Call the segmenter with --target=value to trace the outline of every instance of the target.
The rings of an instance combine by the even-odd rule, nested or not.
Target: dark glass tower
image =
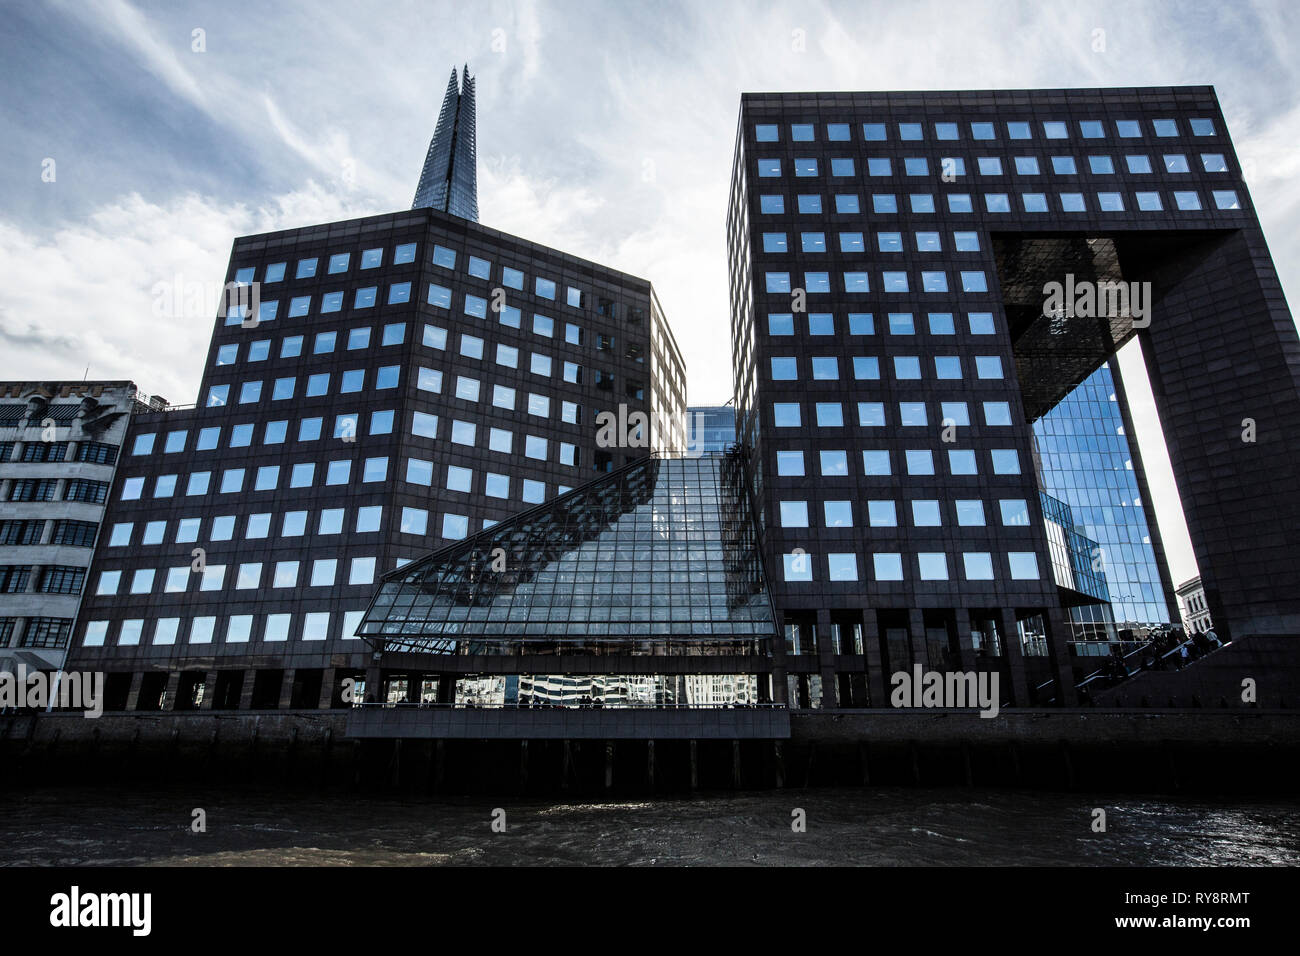
[[[458,83],[456,71],[452,69],[443,103],[422,171],[412,208],[431,208],[474,221],[478,220],[476,177],[476,140],[475,85],[466,65],[463,71],[463,81]]]
[[[888,675],[920,663],[936,669],[999,669],[1015,703],[1072,702],[1071,670],[1079,671],[1070,610],[1092,594],[1078,590],[1080,566],[1057,559],[1077,505],[1082,536],[1102,535],[1081,500],[1040,480],[1033,428],[1130,339],[1139,339],[1213,620],[1236,636],[1294,633],[1300,621],[1300,569],[1293,538],[1300,495],[1284,435],[1300,421],[1300,345],[1212,88],[746,94],[741,99],[728,226],[737,435],[748,461],[771,591],[786,633],[773,658],[774,689],[796,706],[879,705]],[[1071,507],[1045,509],[1040,486]],[[1055,572],[1069,564],[1075,587],[1063,585]],[[1080,468],[1105,469],[1094,455]]]

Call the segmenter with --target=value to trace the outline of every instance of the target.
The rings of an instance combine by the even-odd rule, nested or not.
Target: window
[[[962,553],[964,575],[967,580],[993,580],[993,573],[992,556],[990,552],[966,552]]]
[[[810,556],[802,551],[783,554],[784,580],[790,582],[811,581],[812,577]]]
[[[438,419],[436,415],[420,412],[413,412],[411,431],[413,435],[429,438],[436,438]]]
[[[892,500],[868,500],[868,521],[871,527],[897,527],[897,520],[896,502]]]
[[[865,427],[880,427],[885,425],[885,415],[883,402],[860,402],[857,404],[859,425]]]
[[[974,450],[949,449],[948,453],[950,474],[957,476],[974,475],[978,473],[976,457]]]
[[[828,576],[830,581],[858,581],[857,558],[855,554],[851,553],[831,553],[827,554],[828,564]]]
[[[1029,526],[1029,516],[1027,502],[1023,499],[1003,499],[999,501],[999,506],[1002,524],[1006,526]]]
[[[994,449],[990,452],[995,474],[1020,474],[1020,465],[1016,449]]]
[[[891,474],[889,450],[865,450],[862,452],[864,473],[868,476],[886,476]]]
[[[942,552],[919,552],[918,557],[918,567],[921,580],[947,580],[949,576],[948,571],[946,554]]]
[[[1039,578],[1039,574],[1036,554],[1032,552],[1008,552],[1008,560],[1012,580],[1035,580]]]
[[[932,452],[928,449],[907,449],[905,453],[906,466],[908,475],[931,475],[935,474]]]
[[[805,475],[803,451],[780,451],[776,452],[777,462],[777,476],[801,476]]]
[[[896,552],[878,552],[873,555],[873,573],[878,581],[903,581],[902,555]]]
[[[985,526],[983,503],[981,499],[958,499],[955,503],[957,519],[957,524],[961,526]]]
[[[917,527],[936,527],[941,526],[941,515],[939,501],[931,499],[918,499],[911,502],[913,519],[913,524]]]

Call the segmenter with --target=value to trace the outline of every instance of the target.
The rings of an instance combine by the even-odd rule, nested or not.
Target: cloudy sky
[[[235,236],[408,208],[451,65],[468,61],[478,80],[479,204],[483,223],[652,279],[685,355],[692,403],[724,402],[730,395],[725,248],[725,201],[740,92],[1214,84],[1287,291],[1300,281],[1300,72],[1300,5],[1293,3],[872,2],[763,4],[756,2],[455,2],[171,3],[122,0],[54,0],[9,6],[0,25],[0,119],[0,378],[126,378],[177,403],[194,401],[215,308],[212,302]],[[1150,407],[1138,422],[1177,581],[1195,573]]]

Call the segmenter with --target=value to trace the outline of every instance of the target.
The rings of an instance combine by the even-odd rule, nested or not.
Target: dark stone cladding
[[[915,634],[925,609],[1043,609],[1059,615],[1035,488],[1030,441],[994,244],[1027,237],[1113,240],[1124,280],[1153,282],[1153,321],[1140,335],[1212,615],[1235,633],[1295,633],[1300,624],[1300,556],[1291,530],[1300,525],[1300,482],[1288,438],[1300,430],[1300,345],[1212,86],[1064,90],[742,94],[728,224],[738,436],[753,458],[774,597],[782,611],[814,615],[824,630],[829,609],[909,612]],[[766,292],[765,271],[789,271],[796,286],[805,269],[829,271],[834,283],[845,269],[870,272],[870,293],[809,295],[808,311],[836,314],[835,336],[767,336],[768,312],[790,312],[790,296]],[[933,427],[941,400],[969,400],[972,421],[955,447],[976,449],[982,468],[978,478],[945,477],[938,434],[918,428],[914,437],[895,425],[898,399],[926,402]],[[959,554],[966,550],[1035,550],[1041,581],[961,581]],[[905,583],[876,582],[868,564],[873,550],[948,552],[950,581],[917,582],[914,563]],[[946,510],[942,528],[909,528],[908,498],[983,498],[988,527],[959,527]],[[820,564],[811,583],[783,581],[780,556],[799,547],[821,561],[827,552],[854,551],[859,555],[859,582],[829,582]],[[893,355],[961,355],[964,380],[895,382],[888,367]],[[942,253],[902,252],[886,265],[874,246],[876,231],[936,230],[945,238]],[[899,502],[899,528],[867,528],[859,510],[868,498],[893,498]],[[843,401],[846,425],[833,440],[811,424],[814,401]],[[856,424],[855,401],[882,400],[894,414],[870,439]],[[819,528],[822,498],[854,501],[854,529]],[[900,475],[901,453],[906,447],[934,449],[937,477]],[[1029,500],[1030,528],[1003,528],[997,520],[997,499],[1015,496]],[[858,448],[889,448],[895,459],[892,478],[864,478]],[[850,476],[822,479],[816,475],[818,449],[849,449]],[[1011,402],[1014,427],[985,428],[977,415],[978,403],[989,398]],[[1020,476],[986,475],[989,449],[1015,447],[1021,456]],[[809,478],[776,477],[776,449],[805,450]],[[854,382],[845,365],[854,353],[880,356],[881,382]],[[809,499],[810,529],[780,527],[779,500]],[[1000,356],[1006,381],[980,382],[968,370],[974,354]],[[808,364],[814,355],[839,355],[841,381],[812,381]],[[941,338],[924,334],[927,311],[953,312],[958,334]],[[846,312],[873,312],[877,331],[867,340],[847,335]],[[890,310],[915,313],[916,335],[895,337],[882,328]],[[797,358],[800,381],[772,381],[768,360],[778,354]],[[995,335],[967,336],[962,320],[970,310],[994,314]],[[775,429],[774,402],[801,404],[803,427]],[[936,295],[919,292],[921,269],[944,269],[951,291]],[[893,296],[881,290],[881,271],[908,270],[912,292]],[[989,280],[987,293],[961,294],[957,272],[981,269]],[[840,228],[866,234],[866,251],[842,254],[833,241]],[[799,249],[800,230],[825,231],[825,251],[812,256]],[[793,197],[814,191],[823,195],[823,213],[799,214]],[[940,180],[943,157],[963,157],[967,171],[953,183]],[[1048,159],[1065,153],[1077,158],[1078,175],[1055,176]],[[1161,153],[1185,153],[1191,168],[1175,177],[1163,168]],[[838,213],[831,198],[837,192],[858,194],[861,214]],[[999,156],[1006,168],[995,178],[976,172],[976,156]],[[1086,194],[1086,210],[1066,213],[1056,196],[1067,190]],[[1115,160],[1114,174],[1092,174],[1085,157],[1104,152]],[[787,232],[789,252],[764,253],[762,233]],[[979,251],[952,250],[953,230],[976,231]],[[1129,172],[1123,154],[1144,153],[1153,159],[1152,174]],[[911,212],[907,199],[918,191],[935,195],[934,213]],[[876,214],[872,192],[897,194],[897,214]],[[783,193],[785,213],[760,213],[759,194]],[[1041,172],[1022,175],[1012,169],[1011,156],[1036,156]],[[1158,190],[1163,209],[1137,210],[1134,193]],[[854,176],[834,179],[829,164],[834,157],[853,157]],[[930,166],[926,176],[904,176],[903,158],[924,157]],[[890,175],[866,176],[867,156],[891,158]],[[1030,212],[1020,193],[1046,192],[1050,211]],[[791,665],[834,676],[824,653]],[[948,193],[970,193],[973,212],[949,211]],[[1008,193],[1008,212],[985,209],[984,192]],[[1211,191],[1235,190],[1241,207],[1218,209]],[[863,122],[888,124],[885,141],[864,141]],[[1175,190],[1197,192],[1200,209],[1176,209]],[[1226,172],[1202,169],[1202,150],[1224,155]],[[995,122],[994,140],[974,140],[969,123]],[[779,177],[758,177],[759,158],[781,159]],[[1106,123],[1104,139],[1082,138],[1080,121]],[[1123,210],[1101,209],[1100,191],[1122,192]],[[849,141],[827,141],[826,124],[849,123]],[[796,178],[795,159],[818,159],[816,176]],[[1141,135],[1119,139],[1114,123],[1140,120]],[[791,124],[815,124],[813,141],[792,141]],[[1030,139],[1009,139],[1007,122],[1030,122]],[[1043,122],[1065,121],[1068,138],[1045,138]],[[777,124],[778,142],[757,142],[757,124]],[[934,123],[958,123],[957,140],[938,140]],[[898,123],[922,124],[921,139],[900,140]],[[1156,136],[1154,119],[1176,119],[1176,136]],[[1213,135],[1192,135],[1191,118],[1212,119]],[[1256,442],[1241,441],[1246,418],[1259,429]]]
[[[261,300],[279,300],[278,318],[249,329],[216,321],[196,408],[137,414],[127,439],[71,651],[70,667],[135,672],[170,672],[246,668],[321,669],[363,669],[370,655],[362,640],[343,637],[343,614],[364,611],[382,574],[449,542],[440,533],[443,513],[467,516],[469,532],[532,506],[520,499],[523,480],[544,481],[547,498],[596,476],[596,412],[620,405],[649,413],[653,400],[684,415],[680,358],[647,281],[445,213],[420,209],[235,239],[225,281],[233,281],[239,268],[254,267],[259,282],[268,263],[288,262],[284,281],[261,287]],[[505,266],[523,271],[525,290],[505,289],[507,304],[521,309],[519,329],[463,312],[466,293],[490,300]],[[199,591],[199,574],[190,574],[184,593],[165,593],[167,569],[190,565],[195,547],[206,549],[206,564],[227,566],[221,590]],[[254,615],[250,642],[227,644],[223,635],[231,615]],[[262,640],[267,614],[293,614],[287,642]],[[350,558],[375,557],[374,584],[347,584]],[[190,645],[188,629],[194,616],[217,617],[212,643]],[[329,612],[328,639],[303,641],[304,614]],[[434,462],[431,488],[404,481],[410,457]],[[426,535],[400,532],[403,507],[429,511]],[[313,560],[338,559],[334,586],[310,586]],[[317,535],[320,510],[345,508],[343,534]],[[335,415],[359,413],[355,443],[330,437]],[[176,644],[158,646],[152,641],[155,620],[180,617]],[[383,506],[380,531],[354,532],[358,507]],[[296,587],[270,587],[278,561],[300,561]],[[120,621],[143,618],[146,625],[139,645],[118,646]],[[478,426],[473,448],[448,441],[453,418]],[[446,489],[448,465],[473,469],[470,493]],[[276,490],[250,491],[258,466],[281,466]],[[411,420],[417,411],[438,416],[436,439],[412,435]],[[263,563],[257,588],[234,590],[239,564]],[[218,493],[223,469],[247,468],[242,493]],[[249,514],[274,514],[267,538],[244,539]],[[323,485],[327,461],[352,460],[347,484]],[[456,376],[464,374],[481,381],[478,403],[455,398]],[[415,379],[420,365],[442,371],[441,393],[417,389]],[[281,537],[285,512],[308,511],[305,535]],[[495,426],[514,433],[511,454],[488,450],[488,431]],[[214,516],[237,515],[232,541],[209,539]],[[326,372],[331,375],[328,395],[303,397],[306,375]],[[291,465],[315,463],[312,487],[289,489]],[[205,496],[186,496],[187,474],[211,470],[211,486]],[[484,493],[487,471],[510,476],[508,500]],[[300,419],[324,417],[321,439],[295,442]],[[180,475],[173,498],[153,499],[154,479],[163,473]],[[340,373],[365,368],[364,390],[340,395]],[[156,570],[150,594],[128,594],[135,569]],[[237,404],[240,382],[262,379],[262,398],[255,404]],[[399,365],[399,387],[375,391],[376,368]],[[176,542],[178,518],[202,518],[197,541]],[[135,522],[130,547],[107,546],[113,524]],[[425,299],[430,282],[451,288],[451,309],[432,306]],[[262,445],[266,422],[289,420],[285,443]],[[388,457],[383,480],[361,482],[364,459]],[[143,525],[151,521],[167,521],[162,545],[140,544]],[[393,410],[392,433],[369,435],[371,412]],[[312,355],[313,336],[330,330],[340,333],[333,353]],[[88,622],[109,621],[105,646],[84,646]],[[390,283],[412,282],[408,304],[384,305]],[[95,595],[100,573],[122,571],[117,595]],[[197,431],[220,425],[219,448],[195,451]],[[292,399],[269,400],[275,378],[297,376]],[[490,280],[472,278],[465,269],[470,254],[492,262]],[[513,412],[492,406],[495,384],[517,390]],[[448,330],[445,350],[422,345],[426,323]],[[525,434],[548,440],[546,461],[524,456]],[[384,248],[383,266],[360,272],[359,253],[375,246]],[[253,423],[252,445],[229,448],[232,425]],[[535,350],[553,358],[550,377],[530,373],[529,354]],[[461,333],[484,339],[481,361],[459,352]],[[518,369],[495,364],[497,343],[519,348]],[[370,347],[348,351],[347,330],[370,326]],[[436,244],[456,251],[455,269],[436,267],[430,259]],[[321,315],[321,293],[344,290],[343,310]],[[228,405],[203,408],[212,385],[231,385]],[[162,454],[167,432],[189,430],[183,452]],[[270,358],[249,364],[247,343],[270,338]],[[354,310],[354,289],[378,286],[375,306]],[[351,252],[350,268],[335,277],[326,272],[330,254]],[[123,481],[145,476],[144,497],[122,501]],[[312,295],[309,315],[288,319],[289,298]],[[381,347],[383,326],[405,322],[403,342]],[[549,417],[528,414],[530,391],[550,398]],[[297,259],[320,258],[315,278],[294,279]],[[282,339],[304,335],[300,357],[279,358]],[[551,338],[530,331],[534,311],[556,323]],[[616,468],[649,449],[614,448],[609,467]],[[414,262],[393,265],[394,246],[416,242]],[[136,435],[157,435],[152,455],[132,455]],[[555,300],[533,294],[537,275],[556,282]],[[582,365],[581,384],[564,382],[561,367],[566,360]],[[237,364],[216,366],[218,349],[239,343]],[[561,400],[581,405],[578,423],[561,421]],[[576,467],[559,462],[559,442],[576,445]],[[582,345],[566,343],[565,322],[583,327]],[[613,373],[613,390],[600,390],[594,380],[597,369]],[[583,290],[581,308],[566,304],[567,286]],[[643,386],[640,399],[626,394],[629,382]],[[600,335],[612,338],[612,346],[597,348]]]

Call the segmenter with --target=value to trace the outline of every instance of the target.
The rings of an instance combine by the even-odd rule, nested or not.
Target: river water
[[[1282,801],[1220,802],[1003,790],[866,788],[715,793],[672,799],[551,802],[411,800],[282,792],[47,788],[0,791],[0,865],[34,865],[616,865],[1300,865],[1300,808]],[[1093,832],[1094,809],[1106,810],[1106,832]],[[206,812],[206,832],[192,832],[195,808]],[[796,810],[803,810],[806,832],[792,830]]]

